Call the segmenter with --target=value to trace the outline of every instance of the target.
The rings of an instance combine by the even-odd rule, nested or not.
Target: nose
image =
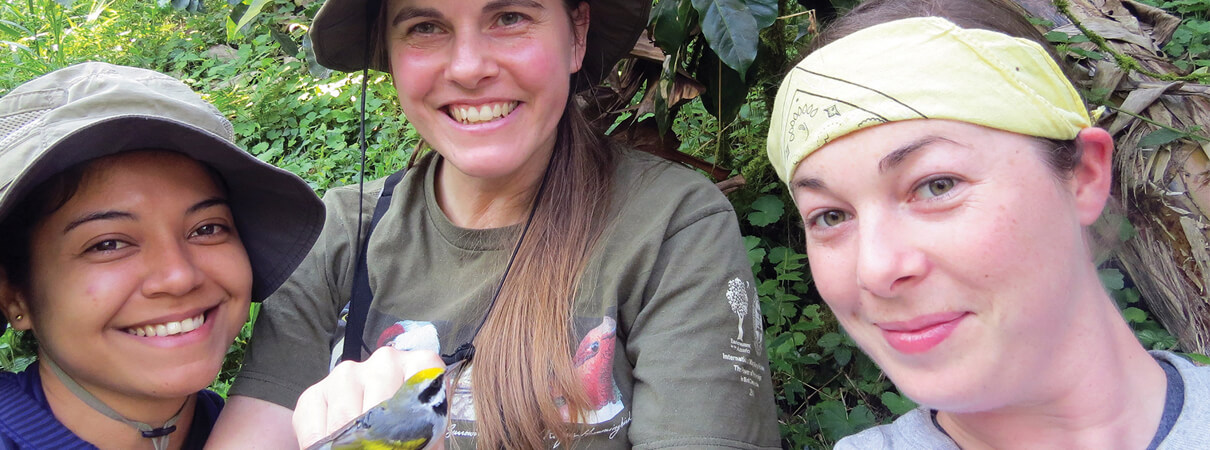
[[[929,267],[927,254],[916,241],[917,237],[902,224],[892,220],[881,220],[877,218],[868,218],[873,220],[859,221],[859,245],[857,267],[857,282],[862,289],[880,298],[894,298],[905,288],[916,283],[927,274]]]
[[[172,243],[157,245],[158,248],[144,250],[146,257],[145,261],[147,273],[142,286],[144,296],[149,298],[171,296],[175,297],[187,294],[200,286],[204,280],[205,276],[196,263],[186,244],[173,242]]]
[[[499,68],[495,60],[495,53],[491,47],[489,39],[474,32],[465,32],[456,34],[454,39],[451,58],[447,71],[447,78],[466,89],[474,89],[484,80],[494,77],[498,72]]]

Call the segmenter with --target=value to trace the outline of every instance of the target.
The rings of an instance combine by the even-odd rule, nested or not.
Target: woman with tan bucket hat
[[[449,446],[531,448],[565,445],[606,449],[639,447],[778,448],[779,442],[759,304],[733,209],[715,187],[694,171],[611,143],[582,118],[574,93],[597,82],[633,45],[647,21],[650,0],[391,0],[380,4],[361,0],[328,0],[309,31],[320,63],[339,70],[376,69],[391,74],[405,116],[432,150],[400,176],[367,183],[363,195],[354,187],[333,190],[324,197],[330,211],[324,234],[305,263],[262,309],[244,368],[232,388],[233,397],[219,424],[217,446],[236,445],[291,425],[291,409],[301,444],[310,444],[391,394],[409,377],[425,368],[462,364],[450,373],[449,428],[432,434],[448,436]],[[341,339],[336,351],[362,363],[341,363],[328,375],[332,342]],[[357,318],[359,291],[373,294],[363,320]],[[346,302],[350,304],[346,332],[338,328]]]
[[[1205,448],[1210,441],[1210,370],[1171,352],[1145,350],[1099,281],[1088,229],[1101,214],[1111,189],[1113,140],[1105,130],[1093,127],[1088,110],[1041,37],[1013,3],[993,0],[870,0],[840,18],[817,38],[816,49],[787,73],[776,99],[768,144],[769,157],[790,190],[803,220],[814,283],[844,328],[904,394],[921,406],[892,422],[841,441],[837,448],[1173,448]]]
[[[234,145],[231,123],[180,81],[149,70],[87,62],[59,70],[23,84],[0,99],[0,310],[8,325],[36,337],[37,361],[21,373],[0,373],[0,449],[94,448],[155,449],[202,448],[223,404],[221,396],[206,390],[221,368],[231,343],[247,319],[250,301],[261,301],[288,277],[320,234],[324,206],[302,179],[260,161]]]

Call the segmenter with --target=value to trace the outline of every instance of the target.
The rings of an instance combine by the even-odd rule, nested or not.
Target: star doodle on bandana
[[[824,110],[827,114],[829,118],[835,117],[840,115],[837,104],[833,104]]]

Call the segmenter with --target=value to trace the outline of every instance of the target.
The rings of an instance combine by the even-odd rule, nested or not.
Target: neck
[[[1041,351],[1055,351],[1054,366],[1029,384],[1033,391],[1022,392],[1015,403],[986,411],[963,413],[938,412],[937,420],[946,431],[963,449],[1002,448],[1145,448],[1156,433],[1163,410],[1166,390],[1166,377],[1162,369],[1140,344],[1098,282],[1089,292],[1093,305],[1080,323],[1092,325],[1084,328],[1073,327],[1064,342],[1055,343],[1055,348]]]
[[[44,394],[56,419],[80,438],[101,448],[128,449],[153,449],[152,439],[144,438],[137,430],[126,424],[108,417],[92,408],[68,389],[56,375],[43,363],[38,368]],[[181,414],[175,425],[177,429],[169,435],[169,449],[180,449],[191,425],[196,399],[194,395],[177,398],[147,398],[122,395],[82,384],[84,388],[115,411],[127,419],[146,423],[154,427],[161,426],[180,410]],[[38,358],[45,358],[44,354]]]
[[[488,179],[472,177],[461,172],[442,157],[433,163],[439,164],[436,169],[435,194],[439,206],[453,224],[462,228],[479,229],[497,228],[520,223],[526,218],[549,163],[524,167],[521,172],[502,177]]]

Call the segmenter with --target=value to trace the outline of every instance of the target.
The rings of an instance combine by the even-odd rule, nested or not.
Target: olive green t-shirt
[[[620,153],[610,214],[611,221],[586,267],[574,310],[578,346],[574,354],[576,369],[595,408],[576,427],[576,448],[780,448],[775,408],[764,343],[763,321],[748,260],[731,204],[699,173],[644,153],[627,150]],[[372,349],[383,345],[448,353],[471,338],[487,308],[512,249],[519,226],[484,230],[462,229],[451,223],[436,205],[433,179],[439,156],[423,158],[396,186],[389,209],[370,237],[368,250],[369,284],[374,295],[363,338]],[[230,394],[255,397],[293,408],[300,392],[327,375],[340,313],[352,288],[358,205],[357,186],[334,189],[324,196],[328,214],[322,235],[304,262],[278,291],[263,303],[244,365]],[[451,400],[449,436],[462,448],[473,448],[474,426],[469,377],[462,376]],[[383,184],[382,179],[365,185],[363,224],[367,224]]]

